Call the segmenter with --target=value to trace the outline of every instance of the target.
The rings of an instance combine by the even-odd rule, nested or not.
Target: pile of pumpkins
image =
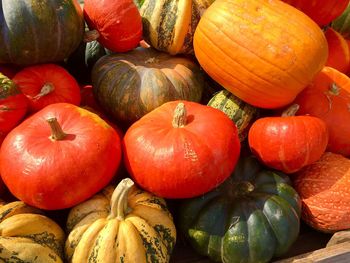
[[[0,168],[2,190],[0,208],[0,258],[5,262],[153,262],[170,262],[179,235],[197,253],[217,262],[267,262],[286,253],[299,236],[301,220],[317,231],[331,233],[350,228],[350,65],[350,0],[327,1],[261,0],[105,0],[61,0],[49,1],[2,1],[0,48]]]

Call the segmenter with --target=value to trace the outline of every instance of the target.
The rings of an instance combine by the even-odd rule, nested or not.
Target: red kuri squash
[[[252,125],[248,134],[248,139],[249,145],[252,151],[266,166],[288,173],[293,173],[299,170],[303,167],[317,161],[325,151],[328,143],[328,132],[326,124],[320,118],[309,116],[293,116],[299,105],[293,105],[284,112],[281,117],[266,117],[256,120]]]
[[[102,44],[106,48],[115,52],[126,52],[138,46],[142,38],[142,18],[133,0],[107,0],[103,1],[99,0],[85,0],[83,9],[84,13],[84,17],[91,31],[87,33],[91,34],[88,38],[92,40],[96,40]]]
[[[18,72],[14,77],[13,80],[21,91],[26,95],[29,100],[29,108],[31,112],[35,112],[50,104],[62,102],[79,105],[81,98],[79,85],[73,76],[61,66],[54,64],[41,64],[27,67]]]
[[[294,102],[300,106],[299,110],[297,111],[296,115],[309,115],[319,117],[327,124],[329,132],[329,140],[327,149],[328,151],[341,154],[345,156],[350,156],[350,107],[350,78],[344,74],[330,67],[325,67],[315,78],[311,85],[310,85],[299,94]]]
[[[0,143],[1,141],[1,137],[4,138],[6,134],[18,124],[24,117],[28,109],[28,102],[27,98],[23,95],[14,82],[4,75],[0,73]]]
[[[117,132],[103,120],[95,114],[72,104],[64,103],[50,104],[42,110],[32,115],[11,131],[6,137],[0,150],[0,173],[5,184],[14,196],[30,205],[44,209],[61,209],[73,206],[90,197],[108,184],[112,179],[120,165],[121,155],[121,141]]]
[[[240,151],[240,143],[236,126],[222,111],[198,103],[186,101],[172,101],[166,103],[147,114],[137,121],[127,130],[123,141],[125,164],[129,173],[140,186],[159,196],[167,198],[187,198],[197,196],[211,190],[230,176],[236,164]]]

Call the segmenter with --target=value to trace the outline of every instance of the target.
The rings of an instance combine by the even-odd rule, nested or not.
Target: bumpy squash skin
[[[186,200],[180,205],[179,216],[179,229],[198,253],[208,256],[214,261],[231,263],[238,262],[268,262],[275,256],[281,255],[287,251],[299,234],[301,202],[297,192],[291,187],[289,178],[285,175],[271,171],[265,170],[258,164],[257,160],[251,157],[241,158],[232,176],[214,191],[198,198]]]
[[[67,0],[50,1],[46,0],[40,1],[18,0],[19,1],[6,0],[2,2],[0,9],[0,22],[1,26],[0,43],[0,63],[8,63],[20,65],[26,65],[62,61],[68,57],[78,46],[82,40],[84,31],[84,22],[82,10],[79,4],[76,0]]]
[[[95,97],[99,105],[116,120],[129,125],[139,119],[146,114],[166,102],[180,99],[199,102],[201,99],[204,83],[202,73],[197,65],[190,59],[182,57],[174,57],[162,52],[149,48],[139,48],[124,54],[111,54],[103,57],[97,61],[92,71],[92,84]]]
[[[123,185],[124,189],[127,187],[131,187],[129,191],[124,193],[120,202],[123,206],[122,213],[119,212],[115,214],[113,206],[114,190],[114,186],[109,186],[95,196],[71,209],[68,216],[67,223],[67,229],[69,235],[66,241],[65,254],[69,262],[77,263],[94,262],[102,262],[106,263],[119,262],[169,262],[170,256],[176,241],[176,231],[172,216],[169,211],[164,200],[149,193],[141,190],[129,183],[131,180],[127,177],[128,185]],[[125,178],[118,186],[125,183]]]
[[[48,217],[44,216],[42,211],[33,207],[26,205],[24,202],[16,201],[0,206],[0,230],[1,234],[0,239],[0,260],[3,262],[26,262],[49,263],[63,263],[63,250],[65,239],[65,233],[58,224]]]
[[[185,54],[193,53],[193,36],[197,25],[203,12],[215,1],[213,0],[173,0],[169,1],[163,0],[147,0],[143,1],[139,1],[140,11],[143,23],[143,33],[145,40],[155,48],[162,51],[167,52],[173,55],[187,53]]]

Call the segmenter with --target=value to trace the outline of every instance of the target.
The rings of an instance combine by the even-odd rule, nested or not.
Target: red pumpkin
[[[87,37],[87,39],[92,40],[96,39],[98,41],[106,48],[115,52],[126,52],[138,46],[142,38],[142,18],[133,0],[107,0],[103,1],[99,0],[84,0],[84,17],[91,31]]]
[[[294,102],[300,106],[300,107],[296,114],[299,115],[306,115],[306,114],[320,118],[326,123],[329,131],[329,140],[327,150],[328,151],[341,154],[345,156],[350,156],[350,112],[349,108],[350,102],[350,78],[344,74],[330,67],[325,67],[316,77],[313,81],[312,84],[305,88],[297,97]]]
[[[5,139],[0,150],[0,173],[5,184],[15,197],[33,206],[43,209],[61,209],[71,207],[83,201],[102,189],[111,181],[119,166],[121,157],[121,145],[118,133],[97,115],[79,107],[68,103],[57,103],[48,106],[28,118],[10,132]]]
[[[315,0],[311,1],[305,0],[283,0],[283,1],[295,7],[303,12],[311,18],[320,26],[324,26],[328,24],[336,18],[341,15],[346,8],[350,0]]]
[[[293,116],[298,107],[294,105],[280,117],[264,117],[257,120],[252,124],[248,134],[248,142],[252,152],[255,155],[267,166],[287,173],[293,173],[310,164],[318,160],[325,151],[328,141],[328,132],[326,124],[320,119],[312,116]]]
[[[213,189],[229,177],[235,166],[240,152],[240,143],[236,126],[222,111],[198,103],[186,101],[172,101],[163,104],[144,116],[133,124],[127,131],[123,141],[125,165],[129,173],[140,186],[159,196],[169,198],[187,198],[200,195]]]
[[[304,168],[293,176],[292,178],[295,189],[300,196],[302,203],[302,219],[312,227],[320,231],[327,232],[333,232],[350,229],[350,190],[349,186],[350,176],[350,160],[342,155],[326,152],[318,161]]]
[[[21,92],[17,87],[14,82],[2,74],[0,72],[0,138],[3,137],[19,123],[24,117],[28,109],[28,100]]]
[[[36,112],[41,109],[50,104],[64,102],[76,105],[79,105],[81,98],[79,85],[73,76],[61,66],[54,64],[41,64],[27,67],[18,72],[14,77],[13,80],[21,91],[26,95],[29,100],[29,107],[31,112]]]

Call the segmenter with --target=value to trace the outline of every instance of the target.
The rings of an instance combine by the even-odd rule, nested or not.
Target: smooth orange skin
[[[302,219],[313,228],[325,232],[334,232],[350,228],[350,190],[349,186],[350,176],[350,160],[341,155],[333,153],[326,152],[318,161],[304,168],[291,177],[295,189],[298,193],[302,201]]]
[[[349,69],[350,61],[350,54],[349,47],[344,37],[339,33],[330,27],[325,31],[325,36],[327,40],[328,46],[328,53],[329,53],[326,65],[327,66],[334,68],[343,73],[347,73]]]
[[[195,55],[203,69],[216,81],[235,95],[246,102],[257,107],[272,109],[285,106],[292,102],[298,93],[308,85],[325,64],[328,56],[327,42],[323,33],[319,26],[307,16],[295,8],[279,0],[254,0],[250,1],[242,0],[216,0],[206,11],[202,17],[196,29],[194,37],[194,47]]]
[[[336,18],[341,15],[346,8],[350,0],[311,0],[313,1],[307,0],[281,0],[297,8],[303,12],[311,18],[320,26],[324,26],[328,24]]]
[[[237,162],[240,152],[240,143],[236,126],[224,113],[211,107],[188,101],[183,101],[187,110],[187,123],[184,127],[176,128],[172,126],[173,113],[179,101],[172,101],[166,103],[147,114],[130,126],[124,137],[123,146],[124,162],[128,172],[141,187],[161,197],[168,198],[188,198],[201,195],[213,189],[230,176]]]
[[[309,115],[321,118],[327,125],[329,132],[329,140],[327,150],[328,151],[344,155],[345,156],[350,156],[350,107],[350,78],[344,74],[330,67],[325,67],[315,78],[312,84],[310,85],[299,94],[293,103],[297,103],[300,107],[296,114],[297,115]],[[334,83],[339,87],[339,93],[337,94],[332,93],[330,89]]]
[[[328,131],[326,125],[321,119],[310,116],[289,116],[287,117],[266,117],[256,120],[252,125],[248,134],[248,140],[249,146],[253,154],[257,156],[266,166],[282,171],[289,174],[296,172],[302,168],[318,160],[326,150],[328,139]]]
[[[30,205],[43,209],[54,210],[68,208],[80,203],[99,191],[109,183],[115,174],[120,164],[121,156],[121,140],[117,132],[97,115],[71,104],[65,103],[57,103],[48,106],[28,118],[10,132],[3,141],[0,151],[0,174],[5,184],[14,196]],[[64,132],[68,135],[62,140],[54,140],[50,139],[51,129],[46,121],[50,117],[56,117]]]

